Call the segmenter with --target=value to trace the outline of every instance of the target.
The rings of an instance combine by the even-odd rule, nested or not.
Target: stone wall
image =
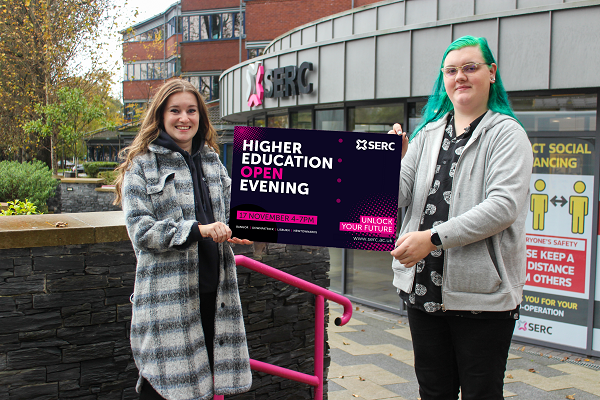
[[[135,259],[130,242],[123,242],[0,250],[0,398],[10,400],[71,398],[84,399],[136,399],[134,385],[138,374],[132,359],[128,336],[131,307],[129,300],[134,281]]]
[[[116,211],[121,210],[121,206],[116,206],[112,204],[115,197],[114,191],[100,188],[104,180],[101,178],[76,178],[78,179],[63,178],[56,189],[55,196],[47,201],[49,211],[55,213],[76,213],[87,212]]]
[[[4,249],[0,243],[0,398],[9,400],[50,399],[120,400],[137,398],[134,388],[138,373],[132,358],[128,339],[131,310],[129,297],[133,290],[135,267],[135,257],[129,241],[119,241],[68,245]],[[238,276],[251,358],[310,374],[314,374],[314,296],[240,266]],[[328,287],[329,256],[327,249],[312,247],[259,243],[249,246],[236,246],[236,254],[243,254],[323,287]],[[312,390],[309,386],[254,371],[251,392],[225,398],[238,400],[275,399],[312,399]],[[104,232],[98,228],[95,237],[105,237],[108,232],[116,232],[114,227],[103,226]],[[77,214],[79,220],[87,217],[102,220],[100,213]],[[72,240],[65,230],[56,234],[64,241]],[[0,226],[0,240],[5,235]],[[33,216],[41,221],[46,216]],[[325,361],[325,369],[329,364],[328,356]],[[104,213],[113,216],[123,213]]]

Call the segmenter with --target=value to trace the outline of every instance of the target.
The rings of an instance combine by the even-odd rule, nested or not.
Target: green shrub
[[[119,164],[115,162],[87,162],[83,164],[83,166],[85,172],[88,177],[96,178],[101,170],[105,170],[107,169],[114,170]]]
[[[105,182],[104,184],[109,185],[114,185],[118,174],[117,173],[116,171],[103,171],[98,173],[98,177],[104,178]]]
[[[14,161],[4,161],[0,162],[0,202],[5,202],[12,201],[16,199],[27,199],[39,209],[45,211],[47,199],[53,196],[58,185],[58,180],[52,176],[51,170],[42,162],[37,159],[32,162],[21,163]]]
[[[15,215],[24,215],[43,214],[37,211],[37,207],[27,199],[23,202],[16,199],[17,200],[8,203],[8,210],[0,210],[0,215],[4,216]]]

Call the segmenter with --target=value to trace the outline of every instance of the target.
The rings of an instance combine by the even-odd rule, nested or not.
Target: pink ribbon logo
[[[264,97],[264,89],[262,84],[264,75],[264,69],[263,65],[256,63],[256,64],[248,66],[246,77],[249,85],[248,92],[248,107],[255,107],[261,105]],[[255,80],[252,79],[255,77]]]

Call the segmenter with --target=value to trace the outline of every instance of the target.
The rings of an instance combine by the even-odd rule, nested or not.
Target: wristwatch
[[[437,231],[433,226],[430,230],[431,234],[431,235],[430,239],[432,244],[435,245],[437,250],[441,250],[442,248],[442,244],[441,240]]]

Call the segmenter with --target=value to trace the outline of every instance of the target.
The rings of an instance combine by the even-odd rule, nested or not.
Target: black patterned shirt
[[[482,115],[466,127],[462,135],[457,136],[452,112],[448,118],[432,184],[420,222],[419,231],[428,230],[448,220],[451,197],[452,185],[457,163],[468,141],[485,114]],[[442,289],[444,258],[444,250],[434,250],[415,265],[416,270],[414,283],[411,293],[401,292],[401,297],[408,307],[415,308],[436,315],[456,315],[475,318],[514,318],[514,314],[518,309],[507,312],[444,311],[442,309]]]

